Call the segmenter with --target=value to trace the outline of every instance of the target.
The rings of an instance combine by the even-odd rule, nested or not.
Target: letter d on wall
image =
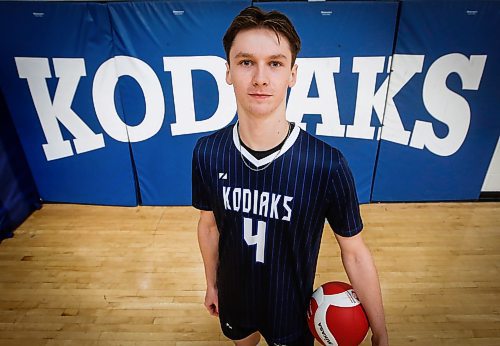
[[[225,60],[216,56],[195,56],[191,57],[164,57],[164,71],[171,71],[172,79],[172,84],[175,108],[176,122],[171,125],[172,136],[212,131],[220,129],[230,123],[236,112],[236,102],[232,87],[227,84],[225,80],[226,67],[225,66]],[[208,72],[214,77],[217,84],[219,99],[217,110],[210,118],[196,122],[196,117],[194,105],[193,85],[191,72],[194,70],[203,70]]]

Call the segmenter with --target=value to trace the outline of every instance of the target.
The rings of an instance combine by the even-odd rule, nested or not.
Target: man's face
[[[279,41],[274,31],[260,28],[241,31],[236,35],[229,53],[229,63],[227,67],[226,80],[228,84],[233,85],[238,107],[238,112],[259,117],[266,117],[278,111],[285,111],[286,96],[288,87],[295,85],[296,79],[297,65],[291,66],[292,56],[288,40],[281,35]]]

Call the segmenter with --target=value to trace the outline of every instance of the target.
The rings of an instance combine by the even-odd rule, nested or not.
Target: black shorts
[[[256,328],[249,328],[241,327],[236,325],[232,325],[227,322],[220,320],[221,328],[225,336],[232,340],[240,340],[245,338],[258,331],[260,331]],[[262,335],[266,341],[270,346],[313,346],[314,342],[314,338],[311,333],[307,329],[303,334],[292,340],[284,342],[280,340],[274,340],[263,335]]]

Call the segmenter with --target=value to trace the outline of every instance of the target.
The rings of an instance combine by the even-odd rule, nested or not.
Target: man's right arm
[[[198,224],[198,241],[204,264],[207,287],[204,305],[212,316],[218,316],[218,293],[216,285],[216,277],[218,262],[218,248],[219,234],[214,215],[212,211],[202,211],[200,213],[200,218]]]

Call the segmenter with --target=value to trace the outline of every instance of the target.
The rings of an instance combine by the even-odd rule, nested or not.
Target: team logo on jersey
[[[267,192],[263,192],[256,190],[252,190],[239,187],[235,188],[223,186],[223,194],[224,208],[227,210],[239,211],[260,216],[267,217],[279,220],[290,221],[292,212],[290,204],[294,197]]]

